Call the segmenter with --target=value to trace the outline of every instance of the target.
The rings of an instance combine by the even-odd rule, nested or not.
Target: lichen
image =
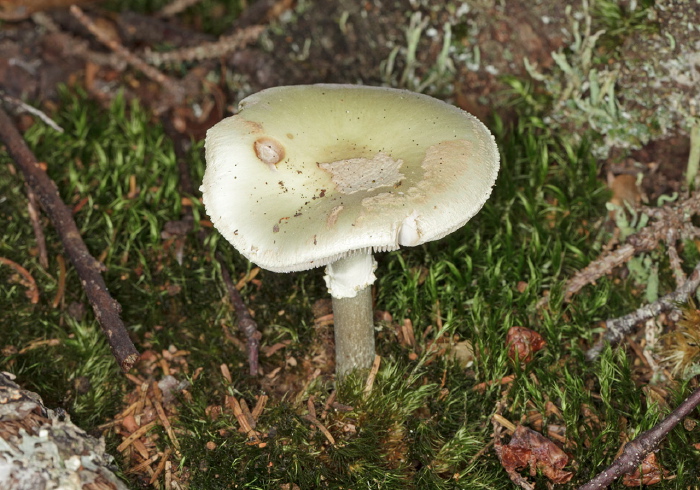
[[[563,130],[577,140],[588,129],[603,136],[592,147],[593,154],[600,159],[607,157],[612,149],[638,149],[652,140],[679,134],[687,134],[697,122],[698,107],[700,103],[699,69],[700,65],[700,42],[694,40],[700,28],[700,11],[689,3],[681,0],[673,0],[648,7],[629,7],[627,14],[639,19],[644,18],[649,29],[629,29],[620,48],[608,48],[602,42],[607,34],[606,29],[597,29],[602,22],[591,13],[596,2],[582,2],[582,10],[576,13],[568,6],[566,11],[575,38],[570,45],[553,54],[555,66],[546,72],[530,62],[526,65],[531,76],[542,84],[552,98],[553,104],[546,121],[554,131]]]

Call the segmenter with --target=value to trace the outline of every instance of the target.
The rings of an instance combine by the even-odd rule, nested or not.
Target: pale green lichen
[[[626,32],[620,29],[614,30],[616,36],[627,36],[622,45],[612,48],[601,42],[614,31],[597,28],[606,25],[606,19],[596,18],[594,12],[601,15],[595,1],[584,1],[579,13],[567,6],[566,14],[570,21],[573,41],[569,46],[552,54],[555,64],[551,70],[543,71],[531,63],[525,65],[533,78],[543,84],[553,101],[547,121],[554,130],[561,128],[572,134],[574,139],[581,137],[585,130],[590,130],[602,136],[591,148],[597,158],[606,158],[612,149],[638,149],[650,141],[680,133],[685,135],[695,125],[700,101],[700,86],[697,82],[700,63],[700,41],[689,42],[697,33],[700,22],[700,12],[687,2],[676,0],[642,8],[630,2],[625,13],[637,22],[644,22],[646,28],[637,28],[638,24],[628,23]],[[607,6],[609,2],[597,2]]]

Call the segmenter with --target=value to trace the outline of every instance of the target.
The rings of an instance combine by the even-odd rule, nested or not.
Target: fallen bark
[[[107,339],[112,352],[123,371],[129,371],[139,356],[120,317],[121,306],[109,293],[101,273],[105,267],[91,255],[81,236],[70,210],[62,201],[55,184],[38,164],[36,158],[28,147],[9,116],[0,107],[0,139],[6,146],[8,152],[22,172],[26,181],[58,232],[67,254],[77,272],[96,317]]]

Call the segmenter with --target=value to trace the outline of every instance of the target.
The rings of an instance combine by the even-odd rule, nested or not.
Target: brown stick
[[[96,39],[133,67],[142,72],[146,76],[157,83],[172,96],[174,100],[172,106],[181,102],[185,95],[183,87],[175,80],[169,77],[157,69],[149,65],[137,56],[133,54],[118,42],[110,38],[76,5],[70,6],[70,13],[85,27],[94,35]]]
[[[257,325],[248,310],[238,290],[236,289],[226,266],[224,257],[220,253],[216,253],[216,258],[221,264],[221,272],[228,291],[231,302],[234,307],[238,319],[239,329],[243,332],[247,339],[247,349],[249,364],[249,371],[251,376],[256,376],[258,369],[259,346],[261,335],[257,329]]]
[[[0,138],[6,146],[9,153],[21,170],[29,186],[36,195],[44,211],[49,217],[59,234],[67,254],[76,270],[99,323],[108,340],[112,353],[124,371],[128,371],[138,359],[139,354],[131,341],[124,325],[119,316],[121,308],[118,302],[112,298],[101,275],[104,266],[91,255],[81,237],[70,210],[62,201],[55,184],[38,164],[35,157],[7,114],[0,108]]]
[[[700,285],[700,263],[698,263],[693,272],[683,285],[676,290],[660,298],[651,304],[645,305],[630,314],[614,319],[610,319],[606,321],[607,330],[603,338],[587,351],[586,356],[588,360],[595,360],[602,350],[606,343],[617,343],[627,334],[631,331],[636,324],[654,317],[665,311],[676,308],[678,304],[687,301],[690,295],[694,293]]]
[[[700,235],[700,229],[694,226],[690,218],[700,213],[700,193],[694,193],[685,199],[674,204],[658,208],[643,207],[640,212],[656,220],[627,238],[626,243],[615,250],[605,252],[583,269],[577,272],[565,285],[565,301],[570,301],[573,295],[579,292],[582,288],[629,261],[633,257],[641,252],[647,252],[655,249],[661,241],[665,241],[667,245],[671,266],[678,283],[684,282],[680,259],[675,248],[675,243],[679,238],[683,240],[693,239]],[[538,307],[544,306],[549,301],[549,297],[544,297],[538,303]]]
[[[158,17],[172,17],[182,12],[188,8],[200,2],[202,0],[173,0],[158,11],[155,15]]]
[[[40,265],[45,269],[47,269],[49,265],[45,238],[39,216],[39,204],[35,195],[29,187],[27,191],[28,199],[28,212],[36,240]]]
[[[245,28],[229,36],[222,36],[218,41],[214,42],[203,43],[197,46],[182,48],[173,51],[165,52],[156,52],[149,49],[145,52],[145,57],[148,62],[158,66],[170,63],[180,63],[220,58],[241,49],[245,46],[254,42],[260,37],[261,33],[265,30],[265,26],[259,25],[254,25]]]
[[[36,304],[40,301],[39,290],[33,277],[26,268],[9,259],[4,257],[0,257],[0,264],[4,264],[12,268],[24,278],[24,282],[27,288],[27,296],[29,297],[32,304]]]
[[[579,490],[597,490],[607,488],[617,478],[636,469],[650,452],[656,447],[677,424],[700,404],[700,389],[697,389],[667,417],[653,428],[644,432],[633,441],[625,445],[623,453],[611,465],[588,482],[579,488]]]

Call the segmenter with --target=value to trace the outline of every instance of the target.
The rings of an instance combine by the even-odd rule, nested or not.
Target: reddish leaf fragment
[[[513,481],[523,480],[517,471],[529,466],[530,476],[535,476],[538,470],[553,482],[560,484],[566,483],[573,477],[573,472],[563,470],[569,459],[565,452],[551,441],[539,433],[520,425],[516,429],[510,442],[506,445],[496,445],[495,449],[503,466]]]
[[[524,327],[514,326],[509,329],[506,338],[509,358],[514,361],[518,361],[525,364],[531,362],[535,353],[545,347],[546,343],[540,334],[534,331]]]
[[[660,464],[657,460],[656,455],[654,452],[648,454],[639,467],[633,472],[624,475],[622,483],[626,486],[633,487],[638,487],[642,485],[652,485],[658,483],[664,478],[668,478],[669,472],[664,468]]]

